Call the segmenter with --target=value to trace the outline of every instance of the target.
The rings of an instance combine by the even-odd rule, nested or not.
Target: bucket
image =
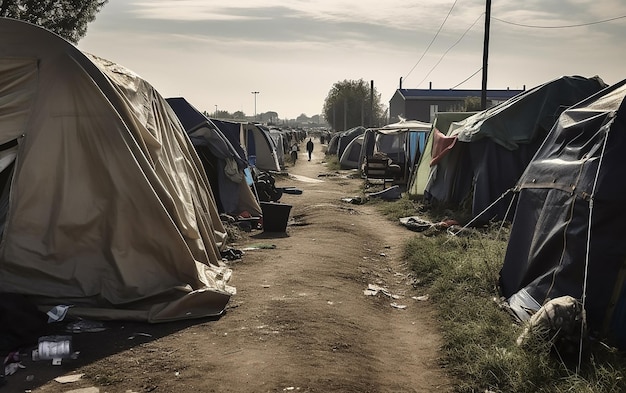
[[[263,228],[264,232],[286,232],[286,230],[290,212],[292,205],[274,202],[260,202],[263,216]]]

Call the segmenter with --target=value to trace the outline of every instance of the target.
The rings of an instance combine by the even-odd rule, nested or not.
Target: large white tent
[[[0,205],[1,240],[0,245],[0,292],[24,294],[42,308],[60,304],[71,305],[70,314],[101,319],[126,319],[156,322],[221,314],[234,291],[227,283],[230,273],[221,263],[220,253],[226,236],[205,173],[185,131],[169,106],[149,83],[125,68],[100,58],[82,53],[75,46],[43,28],[15,20],[0,18],[0,148],[2,198]]]

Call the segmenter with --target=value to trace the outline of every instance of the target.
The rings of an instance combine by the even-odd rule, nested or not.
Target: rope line
[[[466,229],[479,218],[487,211],[492,207],[498,203],[506,196],[511,192],[513,191],[513,188],[509,188],[511,189],[506,190],[500,197],[493,202],[481,212],[477,215],[464,226],[456,232],[449,230],[448,233],[454,237]],[[452,239],[450,238],[443,243],[445,244]]]
[[[605,125],[606,129],[602,150],[600,155],[592,189],[590,197],[589,208],[589,213],[587,233],[585,263],[583,287],[582,300],[583,313],[586,309],[586,296],[588,280],[588,273],[590,257],[589,256],[590,253],[591,231],[593,212],[595,195],[603,159],[605,154],[611,124],[613,120],[612,120]],[[582,363],[583,341],[583,329],[581,325],[581,333],[579,347],[579,356],[577,368],[577,374],[580,369]],[[585,322],[583,319],[583,327]]]

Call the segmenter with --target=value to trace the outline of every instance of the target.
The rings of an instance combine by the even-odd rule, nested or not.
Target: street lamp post
[[[254,119],[256,122],[257,118],[257,114],[256,101],[257,96],[259,93],[259,91],[254,91],[250,92],[254,95]]]

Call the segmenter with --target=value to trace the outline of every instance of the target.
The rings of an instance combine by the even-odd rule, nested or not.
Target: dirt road
[[[66,362],[63,366],[20,370],[1,391],[65,392],[74,389],[93,387],[105,392],[434,392],[450,392],[452,384],[438,363],[440,341],[432,307],[428,302],[413,299],[426,294],[414,289],[408,269],[401,258],[403,240],[415,234],[379,216],[372,206],[341,203],[341,198],[357,195],[363,180],[350,178],[344,173],[334,176],[317,176],[329,173],[321,162],[325,156],[316,140],[312,161],[301,159],[287,171],[294,176],[276,181],[278,186],[295,186],[304,192],[300,195],[285,194],[280,202],[291,204],[293,224],[288,227],[286,235],[270,234],[254,231],[237,243],[234,248],[246,250],[242,259],[231,263],[233,273],[231,283],[239,291],[231,300],[226,313],[220,318],[160,325],[125,324],[113,325],[105,332],[80,334],[75,341],[76,347],[83,350],[78,360]],[[62,385],[52,379],[55,375],[85,373],[81,381]],[[374,297],[364,294],[369,284],[386,288]],[[32,381],[23,381],[30,374]]]

